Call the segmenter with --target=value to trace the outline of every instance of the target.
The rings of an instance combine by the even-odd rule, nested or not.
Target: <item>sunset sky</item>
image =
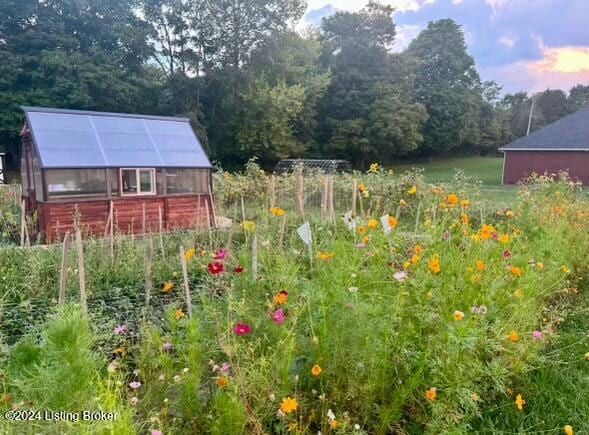
[[[495,80],[504,87],[504,92],[512,92],[521,90],[538,91],[548,88],[559,88],[567,90],[578,83],[589,85],[589,0],[380,0],[384,3],[393,5],[396,9],[395,20],[397,24],[397,50],[404,48],[430,20],[451,17],[464,27],[469,51],[474,57],[483,80]],[[366,0],[308,0],[308,12],[304,19],[306,23],[319,24],[322,17],[339,10],[359,10],[365,5]]]

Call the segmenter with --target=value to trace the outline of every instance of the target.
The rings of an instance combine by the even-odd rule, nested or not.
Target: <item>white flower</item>
[[[132,405],[137,405],[139,403],[139,399],[135,396],[131,398],[130,401]]]
[[[358,287],[350,287],[349,286],[348,291],[353,294],[357,293],[358,289],[359,291]]]
[[[356,430],[360,430],[360,425],[356,423],[354,426],[355,431]]]
[[[327,415],[327,419],[328,417],[329,421],[332,421],[336,419],[336,417],[332,410],[330,409],[328,409]]]
[[[173,380],[177,383],[181,382],[181,378],[182,379],[180,375],[175,375],[173,378]]]
[[[394,278],[399,282],[404,282],[408,277],[408,276],[407,272],[403,271],[399,271],[394,274]]]
[[[159,376],[159,380],[161,381],[165,380],[165,374],[160,374]]]
[[[274,393],[271,393],[269,396],[269,400],[273,402],[274,402],[276,398]]]
[[[189,370],[189,368],[184,368],[183,371],[183,373],[187,373]]]
[[[115,360],[108,365],[107,370],[109,373],[113,373],[117,371],[118,366]]]

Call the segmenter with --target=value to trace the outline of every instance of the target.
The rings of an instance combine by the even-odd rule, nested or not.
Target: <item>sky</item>
[[[571,87],[579,83],[589,86],[589,0],[381,0],[382,3],[390,4],[396,8],[394,20],[397,25],[397,38],[395,50],[403,50],[429,21],[444,18],[452,18],[463,26],[469,51],[474,58],[482,80],[494,80],[503,86],[504,93],[522,91],[533,92],[558,88],[568,91]],[[340,10],[358,11],[368,0],[308,0],[308,9],[303,22],[318,25],[322,17]]]

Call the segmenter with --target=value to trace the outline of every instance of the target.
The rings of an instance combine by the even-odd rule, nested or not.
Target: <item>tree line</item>
[[[0,147],[10,152],[12,166],[17,164],[20,131],[23,119],[20,104],[117,112],[188,116],[212,158],[227,168],[237,167],[255,155],[268,168],[281,158],[294,157],[345,158],[362,168],[374,160],[385,163],[408,159],[465,154],[494,154],[500,146],[526,134],[532,96],[534,101],[533,131],[589,103],[589,86],[578,85],[568,93],[552,89],[533,95],[523,92],[501,96],[501,87],[495,82],[481,81],[466,45],[462,28],[450,18],[430,22],[402,53],[392,51],[396,33],[392,7],[370,1],[360,12],[338,12],[323,19],[320,27],[295,30],[307,6],[303,0],[7,0],[0,3]]]

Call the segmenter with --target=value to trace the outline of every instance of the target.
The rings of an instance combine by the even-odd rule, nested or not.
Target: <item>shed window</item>
[[[123,195],[155,195],[155,169],[151,168],[150,169],[132,168],[121,169],[121,189]]]
[[[106,196],[106,171],[103,169],[47,169],[46,174],[47,191],[50,199],[80,196]]]
[[[205,193],[208,193],[208,170],[198,169],[166,169],[166,186],[167,194]]]

